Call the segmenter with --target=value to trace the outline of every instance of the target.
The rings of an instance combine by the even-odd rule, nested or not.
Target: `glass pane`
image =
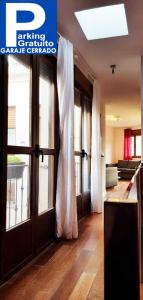
[[[82,148],[89,154],[90,154],[91,140],[91,103],[87,97],[84,97],[84,101],[83,114],[83,124],[84,122],[83,129],[83,135],[82,142],[83,146]]]
[[[131,155],[132,157],[135,156],[134,151],[134,136],[132,136],[131,139]]]
[[[136,156],[141,156],[141,136],[136,136]]]
[[[30,176],[30,160],[28,155],[8,155],[7,177],[7,198],[6,219],[6,228],[7,230],[19,224],[28,219],[29,219],[30,215],[30,194],[29,190]]]
[[[41,161],[41,157],[40,156],[39,163],[39,195],[38,210],[39,214],[40,214],[54,207],[53,195],[53,191],[54,181],[53,182],[54,174],[54,157],[52,156],[44,156],[44,160],[43,164]]]
[[[53,72],[49,65],[44,62],[40,59],[40,72],[39,93],[39,129],[40,147],[45,148],[54,148],[54,89],[53,76]]]
[[[16,129],[14,128],[9,128],[8,131],[8,137],[9,145],[15,145],[16,143]]]
[[[30,146],[30,110],[31,112],[30,105],[30,65],[29,56],[23,57],[22,55],[20,60],[15,56],[9,55],[8,58],[8,145],[23,146]]]
[[[90,191],[90,157],[86,158],[84,158],[83,161],[83,192],[86,192]]]
[[[76,190],[76,196],[80,195],[81,193],[81,158],[79,156],[75,156],[75,174]]]
[[[79,91],[75,90],[75,98],[74,115],[74,147],[75,151],[81,151],[81,110],[80,95]]]

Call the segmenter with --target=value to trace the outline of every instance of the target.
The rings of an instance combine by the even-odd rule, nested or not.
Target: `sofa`
[[[107,167],[116,166],[118,171],[118,178],[125,179],[129,179],[130,181],[138,168],[141,162],[141,161],[125,160],[119,160],[117,164],[108,164]]]

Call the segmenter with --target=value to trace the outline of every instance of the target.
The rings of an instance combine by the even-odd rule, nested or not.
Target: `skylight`
[[[128,28],[124,4],[117,4],[119,5],[114,5],[96,8],[81,11],[75,12],[75,15],[88,41],[89,40],[100,39],[113,37],[122,36],[128,35]]]

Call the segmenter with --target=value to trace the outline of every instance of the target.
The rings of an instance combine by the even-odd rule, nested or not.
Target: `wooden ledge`
[[[107,204],[105,203],[121,203],[128,204],[137,203],[139,202],[135,199],[133,199],[127,198],[129,199],[124,198],[118,199],[120,198],[110,198],[104,201],[106,202],[103,203]]]

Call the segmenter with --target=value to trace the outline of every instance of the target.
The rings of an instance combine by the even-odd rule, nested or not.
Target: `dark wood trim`
[[[132,136],[140,136],[141,134],[141,129],[135,129],[137,130],[132,130]]]
[[[36,159],[36,166],[35,164],[36,172],[36,193],[35,197],[36,201],[35,213],[34,230],[34,236],[35,250],[36,254],[44,248],[54,239],[55,233],[53,229],[54,227],[55,229],[55,211],[54,209],[47,211],[46,211],[39,215],[38,212],[38,205],[39,185],[39,159]],[[42,150],[44,155],[50,155],[54,156],[54,168],[53,172],[54,180],[54,187],[53,196],[54,202],[55,204],[56,190],[56,186],[57,178],[54,177],[57,176],[57,163],[58,149],[56,140],[59,140],[59,124],[55,122],[59,119],[56,116],[57,112],[58,114],[58,109],[56,108],[58,100],[57,101],[56,82],[56,62],[55,58],[44,56],[40,56],[42,57],[37,57],[37,95],[36,100],[37,98],[36,105],[36,111],[37,125],[36,130],[37,134],[36,137],[36,143],[39,144],[39,86],[40,66],[40,62],[42,63],[44,62],[47,67],[47,71],[49,65],[49,70],[52,70],[53,83],[54,83],[52,88],[54,89],[53,92],[55,102],[54,105],[55,115],[54,126],[58,130],[54,130],[54,145],[55,149],[41,148],[39,149]]]
[[[124,300],[128,299],[133,300],[140,300],[140,277],[139,254],[139,230],[138,226],[139,216],[138,211],[139,207],[138,202],[139,201],[129,202],[127,198],[126,202],[122,203],[122,201],[106,201],[104,204],[104,264],[105,268],[104,273],[104,300]]]
[[[32,64],[32,144],[33,150],[34,152],[35,145],[38,144],[38,133],[39,135],[38,128],[38,116],[39,110],[38,112],[39,106],[38,108],[39,100],[39,81],[38,76],[39,70],[38,59],[36,55],[33,55]],[[36,255],[36,241],[35,237],[36,233],[36,219],[37,215],[38,199],[38,187],[39,173],[37,173],[38,167],[38,161],[33,152],[32,158],[31,181],[31,210],[30,210],[32,222],[32,256]]]
[[[53,65],[54,66],[54,70],[56,71],[57,65],[57,58],[55,56],[51,55],[39,55],[41,56],[37,55],[39,56],[35,55],[37,57],[42,58],[42,59],[46,64],[48,62],[53,69]]]
[[[76,65],[74,68],[74,73],[75,87],[84,93],[92,99],[93,93],[93,87],[91,83],[90,82],[77,67]]]
[[[80,157],[81,159],[81,183],[80,181],[81,189],[81,194],[76,197],[77,203],[77,207],[78,219],[80,219],[90,212],[91,202],[91,197],[90,192],[84,192],[83,189],[83,158],[82,154],[83,144],[83,129],[85,124],[84,123],[84,107],[85,101],[89,101],[90,105],[91,118],[92,116],[92,91],[93,89],[91,84],[85,76],[75,67],[75,88],[80,93],[80,97],[81,117],[81,124],[80,128],[81,132],[81,136],[80,145],[81,151],[76,151],[74,152],[75,156]],[[88,158],[91,158],[91,153],[88,153]],[[91,135],[92,137],[92,132]],[[90,164],[91,166],[91,161]],[[88,81],[88,85],[87,83]]]
[[[4,236],[6,224],[6,188],[7,168],[7,157],[5,149],[6,148],[7,140],[7,125],[6,127],[7,119],[7,99],[8,95],[7,82],[8,77],[7,68],[7,61],[6,56],[2,55],[1,57],[0,55],[0,103],[1,101],[0,110],[1,116],[0,123],[0,127],[1,145],[1,149],[0,170],[0,191],[1,195],[0,208],[0,246],[1,244],[0,251],[0,261],[2,261],[2,259],[4,251]],[[0,277],[1,279],[3,275],[2,272],[2,266],[0,262]]]
[[[56,114],[58,114],[58,102],[56,88],[56,59],[49,57],[40,57],[35,55],[30,57],[31,84],[30,85],[31,89],[30,91],[31,99],[30,104],[32,113],[31,124],[31,143],[30,147],[13,146],[7,145],[8,103],[8,71],[7,56],[0,56],[0,97],[1,101],[0,112],[0,122],[1,126],[0,131],[0,149],[1,153],[0,168],[1,197],[0,206],[0,240],[1,244],[0,251],[0,273],[0,281],[1,283],[32,258],[36,256],[38,252],[49,244],[53,240],[55,235],[54,231],[55,227],[55,209],[49,210],[38,217],[38,192],[39,170],[39,161],[34,154],[35,145],[39,143],[39,59],[42,59],[52,67],[54,76],[55,104],[55,149],[42,149],[45,155],[50,155],[54,156],[54,203],[55,201],[56,193],[57,169],[59,145],[59,129]],[[6,231],[6,209],[7,177],[7,154],[20,154],[29,155],[31,163],[31,180],[30,184],[31,188],[30,203],[30,220],[20,224]],[[14,245],[11,249],[11,256],[7,259],[6,255],[7,251],[10,247],[9,244],[13,241]],[[48,227],[41,229],[46,220],[46,224]],[[25,239],[25,243],[23,246],[22,241],[19,245],[20,238],[24,241]],[[42,242],[42,239],[44,244],[39,245],[37,241]],[[26,252],[26,248],[29,248],[28,252]],[[49,231],[49,235],[47,235],[47,231]],[[26,234],[26,238],[24,238],[24,234]],[[21,62],[21,57],[19,58]]]
[[[8,101],[8,67],[7,56],[3,56],[2,59],[3,76],[2,79],[3,85],[2,92],[3,96],[2,101],[3,112],[2,119],[2,160],[2,175],[1,173],[2,181],[2,209],[2,229],[3,233],[5,232],[6,224],[6,190],[7,182],[6,184],[7,178],[7,155],[6,151],[7,139],[7,127],[8,117],[7,113]]]
[[[1,157],[0,164],[0,189],[1,193],[0,210],[0,263],[0,282],[2,282],[34,257],[54,239],[55,221],[55,208],[52,209],[38,216],[38,197],[39,161],[34,154],[35,145],[39,143],[39,60],[41,59],[53,69],[53,75],[55,96],[55,145],[54,149],[42,149],[45,155],[50,155],[54,156],[54,204],[56,200],[57,173],[58,167],[58,158],[60,146],[59,110],[57,88],[56,78],[57,72],[57,61],[55,57],[51,56],[30,56],[30,78],[31,82],[30,99],[31,97],[30,104],[32,113],[31,118],[31,143],[29,147],[13,146],[7,145],[8,110],[8,61],[7,63],[8,56],[4,56],[0,55],[0,98],[1,102],[0,109],[0,153]],[[30,219],[23,223],[7,231],[6,230],[6,204],[7,182],[7,154],[20,154],[29,155],[31,164],[31,175],[30,214]],[[92,106],[92,85],[84,75],[75,66],[75,86],[79,88],[81,93],[86,95],[91,101]],[[82,194],[81,190],[81,195],[77,197],[77,201],[81,200],[81,207],[80,218],[87,214],[88,209],[87,208],[90,202],[90,195]],[[13,246],[13,255],[12,252],[8,262],[6,256],[10,247],[10,243],[16,243]],[[77,151],[75,155],[82,157],[82,153]],[[18,56],[19,61],[22,61],[22,56]],[[28,247],[28,252],[24,252],[27,250],[23,247]],[[82,131],[82,119],[81,121],[81,133]],[[24,241],[19,244],[18,245],[19,240]],[[82,145],[82,134],[81,136],[81,147]],[[47,236],[47,230],[49,230],[49,234]],[[26,234],[26,239],[24,239],[24,234]],[[82,98],[81,100],[81,107],[82,105]]]
[[[47,247],[54,239],[55,235],[55,209],[53,208],[54,209],[50,209],[39,215],[37,219],[36,230],[36,254],[40,253],[43,249]]]
[[[132,136],[134,139],[134,156],[133,154],[132,158],[141,158],[141,156],[137,156],[136,153],[136,138],[137,136],[141,136],[141,129],[136,129],[138,130],[133,130],[131,131],[132,135]]]
[[[10,154],[29,154],[29,155],[33,153],[34,149],[33,147],[28,147],[14,146],[7,146],[6,149],[7,153]]]
[[[136,157],[136,136],[134,136],[134,154]]]
[[[39,148],[43,151],[44,155],[56,155],[58,150],[52,149]]]

